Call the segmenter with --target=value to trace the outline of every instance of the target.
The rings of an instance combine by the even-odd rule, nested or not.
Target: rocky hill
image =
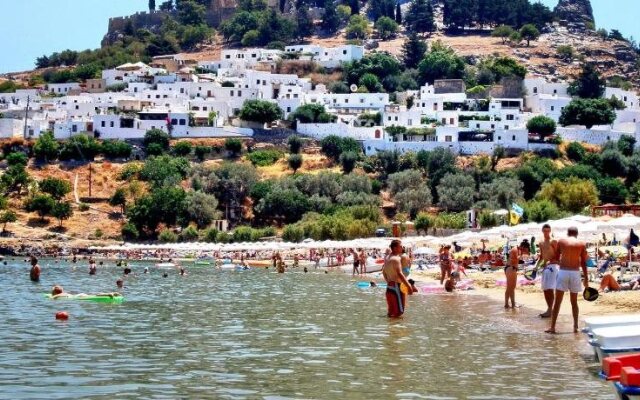
[[[590,0],[560,0],[558,5],[555,8],[554,12],[559,19],[566,21],[570,24],[581,27],[593,27],[595,23],[592,6],[591,5]]]

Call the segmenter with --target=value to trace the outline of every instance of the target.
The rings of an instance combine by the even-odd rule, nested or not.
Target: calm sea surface
[[[201,398],[238,399],[613,399],[613,391],[595,376],[597,368],[583,339],[570,334],[553,337],[541,333],[545,327],[535,320],[533,310],[504,311],[499,304],[472,294],[413,296],[404,320],[388,321],[383,291],[357,289],[349,275],[293,272],[279,275],[269,271],[221,271],[186,266],[190,275],[182,278],[173,270],[166,279],[157,269],[144,276],[141,264],[133,265],[136,276],[126,279],[125,303],[118,305],[73,301],[53,301],[44,299],[42,294],[58,283],[71,293],[112,291],[123,269],[116,267],[99,267],[97,276],[89,276],[86,264],[58,264],[44,259],[41,283],[31,284],[26,262],[9,260],[9,265],[0,267],[0,399],[120,398],[153,399]],[[71,317],[66,323],[54,320],[56,311],[67,310]],[[570,329],[566,320],[560,328]]]

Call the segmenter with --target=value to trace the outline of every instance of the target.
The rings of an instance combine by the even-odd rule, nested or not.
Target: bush
[[[252,152],[247,154],[247,158],[254,166],[263,167],[272,165],[276,163],[283,155],[279,150],[273,149],[266,149]]]
[[[612,178],[604,178],[596,181],[596,186],[598,190],[600,202],[604,204],[625,204],[627,198],[629,194],[628,190],[623,183],[616,179]]]
[[[302,140],[299,136],[295,135],[290,135],[292,136],[289,136],[287,141],[289,148],[290,153],[295,154],[299,154],[303,144]]]
[[[214,228],[210,228],[205,231],[203,236],[203,240],[206,242],[211,243],[215,243],[220,232],[216,229]]]
[[[303,158],[302,155],[298,154],[291,154],[288,159],[287,161],[289,168],[293,170],[294,174],[296,173],[298,169],[302,166],[303,162]]]
[[[148,152],[148,148],[150,145],[155,144],[159,146],[164,151],[168,151],[170,143],[170,138],[169,134],[160,129],[151,129],[145,133],[144,140],[143,138],[143,143]]]
[[[195,148],[195,153],[196,157],[200,162],[204,161],[207,155],[211,153],[212,150],[210,146],[198,145]]]
[[[198,239],[198,231],[195,227],[190,225],[181,231],[180,236],[180,240],[184,242],[188,242],[195,241]]]
[[[489,211],[483,211],[478,217],[478,222],[482,228],[489,228],[494,227],[500,225],[500,220],[499,216]]]
[[[41,134],[36,142],[33,147],[34,154],[37,159],[46,162],[54,161],[58,157],[59,147],[57,142],[54,137],[53,132],[48,131]]]
[[[173,232],[172,230],[168,229],[164,229],[159,233],[158,238],[159,241],[165,243],[174,243],[178,241],[178,235]]]
[[[133,147],[126,142],[119,140],[105,140],[102,144],[102,152],[106,158],[112,159],[119,158],[128,158],[132,155]]]
[[[586,154],[586,151],[583,145],[577,142],[571,142],[566,148],[566,152],[567,158],[575,162],[581,162],[584,158]]]
[[[128,181],[133,179],[137,179],[143,167],[143,164],[138,162],[131,162],[133,163],[128,163],[124,165],[119,174],[118,179],[124,181]]]
[[[383,40],[386,40],[394,36],[398,31],[398,24],[392,19],[386,16],[382,16],[376,21],[374,26]]]
[[[182,156],[182,157],[190,155],[192,151],[192,146],[190,142],[184,141],[180,141],[174,145],[172,149],[174,154],[178,156]]]
[[[526,219],[530,222],[538,222],[536,223],[544,222],[550,220],[557,219],[560,215],[560,211],[556,204],[548,200],[535,200],[527,203],[524,207],[524,212]]]
[[[145,149],[148,156],[158,156],[163,155],[165,151],[161,145],[157,143],[150,143]]]
[[[556,124],[554,120],[548,117],[541,115],[534,117],[527,122],[527,128],[530,133],[534,133],[538,135],[543,138],[551,135],[555,133],[556,129]]]
[[[617,150],[609,149],[602,152],[601,156],[602,164],[602,171],[603,173],[613,177],[620,177],[626,175],[628,166],[626,158]]]
[[[304,230],[300,227],[296,225],[286,225],[283,231],[282,240],[289,242],[297,242],[295,243],[301,242],[304,238]]]
[[[86,203],[79,203],[78,209],[80,210],[78,211],[84,212],[88,211],[90,208],[90,206]]]
[[[580,213],[587,207],[598,204],[598,192],[596,187],[591,180],[581,179],[575,177],[571,177],[565,181],[557,179],[544,183],[538,196],[539,199],[546,199],[556,204],[561,210],[565,210],[574,213]]]
[[[340,158],[340,163],[344,174],[350,174],[354,169],[358,160],[358,154],[352,151],[348,151],[341,154],[339,160]]]
[[[225,141],[225,149],[230,153],[233,158],[237,157],[242,151],[242,142],[240,139],[234,138],[227,138]]]
[[[139,237],[139,233],[135,225],[131,223],[127,223],[122,227],[121,232],[122,236],[124,240],[135,240]]]

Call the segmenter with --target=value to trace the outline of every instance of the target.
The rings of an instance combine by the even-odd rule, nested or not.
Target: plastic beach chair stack
[[[601,377],[613,383],[614,388],[621,400],[640,400],[640,314],[633,315],[600,317],[587,318],[584,332],[590,337],[589,342],[593,347],[598,359],[602,361],[602,368]]]

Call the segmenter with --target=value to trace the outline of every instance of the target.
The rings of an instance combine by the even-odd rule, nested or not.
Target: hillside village
[[[297,122],[295,130],[300,134],[319,139],[329,135],[351,137],[361,141],[368,155],[380,150],[428,150],[441,146],[460,154],[490,153],[498,146],[515,150],[535,150],[553,146],[527,130],[527,123],[535,116],[546,115],[558,123],[563,110],[571,101],[568,82],[548,82],[544,77],[528,76],[523,81],[509,82],[479,94],[469,93],[462,80],[437,80],[420,88],[396,93],[396,101],[391,101],[389,93],[361,93],[354,84],[350,93],[331,93],[326,86],[294,74],[270,73],[285,57],[314,63],[329,70],[372,54],[361,46],[350,45],[328,48],[312,45],[287,46],[285,51],[258,48],[222,50],[220,59],[189,64],[179,57],[158,57],[150,66],[140,62],[125,64],[102,72],[102,78],[70,83],[47,84],[45,89],[23,89],[0,95],[0,138],[14,138],[37,139],[43,131],[52,131],[56,139],[65,140],[76,134],[87,133],[99,139],[142,139],[146,131],[156,128],[167,131],[175,138],[215,138],[233,136],[252,136],[254,127],[261,130],[275,125],[241,120],[236,116],[247,100],[265,100],[275,104],[283,111],[282,120],[294,114],[300,106],[312,104],[321,105],[336,120],[310,123]],[[623,110],[617,110],[614,123],[590,127],[570,126],[559,128],[556,133],[565,140],[599,144],[628,135],[635,137],[640,133],[640,105],[636,91],[607,87],[603,97],[617,99],[624,103]],[[390,133],[388,127],[403,126],[407,130],[400,135]],[[111,91],[116,86],[122,91]]]

